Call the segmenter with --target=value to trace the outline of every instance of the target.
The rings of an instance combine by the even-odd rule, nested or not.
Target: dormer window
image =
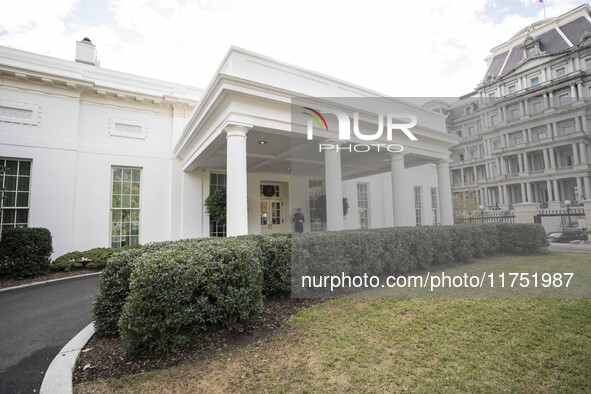
[[[528,58],[532,58],[540,54],[541,52],[539,46],[539,40],[528,36],[525,40],[522,45],[523,53],[523,57],[524,59]]]
[[[582,35],[580,41],[580,45],[585,45],[583,46],[590,45],[591,43],[591,33],[586,32],[586,33]]]
[[[494,83],[495,81],[495,80],[494,76],[490,75],[487,79],[487,83],[490,84]]]
[[[465,115],[469,115],[472,114],[472,107],[470,106],[466,106],[464,110]]]

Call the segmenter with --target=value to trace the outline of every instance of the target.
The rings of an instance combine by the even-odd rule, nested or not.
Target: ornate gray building
[[[538,202],[545,206],[556,207],[568,200],[575,202],[591,197],[591,123],[589,119],[591,107],[591,7],[585,4],[559,17],[542,20],[524,28],[504,43],[492,49],[487,61],[488,67],[484,77],[473,92],[450,105],[439,102],[427,103],[428,107],[448,113],[448,131],[461,137],[461,143],[451,149],[451,162],[452,191],[477,200],[477,205],[484,205],[487,210],[510,210],[513,204],[523,202]]]

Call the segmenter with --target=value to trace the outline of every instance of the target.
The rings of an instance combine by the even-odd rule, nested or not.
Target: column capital
[[[406,152],[391,152],[390,154],[389,152],[389,157],[390,161],[403,160],[405,159],[403,158],[409,154]]]
[[[253,127],[253,125],[236,122],[231,122],[233,123],[228,123],[224,125],[223,130],[227,135],[228,137],[231,136],[246,136],[246,135]]]
[[[451,163],[451,160],[447,159],[441,159],[436,162],[436,163],[438,167],[442,167],[441,166],[445,167],[445,166],[449,167]]]

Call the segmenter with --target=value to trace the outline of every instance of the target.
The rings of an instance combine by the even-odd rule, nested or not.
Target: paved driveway
[[[94,275],[48,283],[19,289],[0,292],[0,393],[38,393],[46,370],[59,351],[71,338],[92,321],[91,311],[92,301],[98,290],[99,275]]]
[[[591,253],[591,244],[579,244],[557,243],[551,243],[548,249],[552,251],[559,251],[578,252],[582,252]]]

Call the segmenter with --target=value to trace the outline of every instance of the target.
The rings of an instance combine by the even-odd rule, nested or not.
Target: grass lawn
[[[263,342],[217,358],[196,363],[187,363],[167,370],[137,375],[116,380],[98,381],[75,386],[75,392],[168,392],[265,391],[295,392],[314,391],[454,391],[583,392],[591,389],[591,299],[550,299],[514,298],[376,299],[340,299],[318,305],[300,312]],[[591,266],[591,254],[552,253],[547,255],[531,257],[506,257],[488,260],[497,267],[518,263],[539,268],[550,262]]]

